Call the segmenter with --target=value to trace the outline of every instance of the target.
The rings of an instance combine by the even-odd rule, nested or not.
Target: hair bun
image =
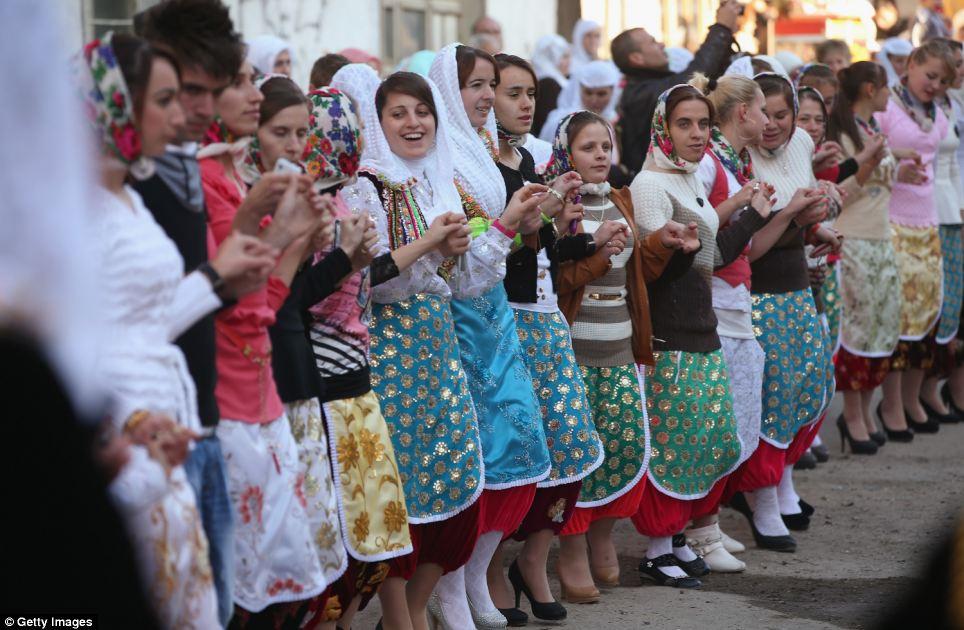
[[[708,95],[711,90],[715,87],[715,81],[712,81],[703,73],[696,72],[687,83],[689,85],[697,89],[701,94]]]

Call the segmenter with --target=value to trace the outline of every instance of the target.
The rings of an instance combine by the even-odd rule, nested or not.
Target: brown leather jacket
[[[659,277],[676,250],[662,246],[658,231],[640,240],[635,222],[630,192],[627,187],[611,190],[610,198],[626,220],[632,230],[635,246],[627,265],[627,301],[633,326],[632,349],[636,363],[650,365],[654,363],[652,348],[652,329],[646,284]],[[568,262],[560,265],[556,288],[560,310],[571,324],[578,314],[586,285],[605,274],[612,266],[609,258],[601,248],[595,254],[580,261]]]

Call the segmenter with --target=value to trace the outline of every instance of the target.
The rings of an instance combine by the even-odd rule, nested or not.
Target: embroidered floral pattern
[[[318,188],[324,189],[349,180],[355,176],[359,167],[359,161],[363,145],[358,115],[354,105],[347,95],[333,88],[322,88],[308,94],[312,109],[309,119],[309,134],[303,158],[306,172],[314,178]]]
[[[738,153],[722,133],[718,127],[712,127],[709,148],[725,168],[734,175],[740,185],[743,185],[754,178],[751,159],[749,150],[745,148]]]

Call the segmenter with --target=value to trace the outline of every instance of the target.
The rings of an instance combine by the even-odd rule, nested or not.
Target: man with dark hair
[[[645,159],[650,141],[651,121],[659,95],[673,85],[686,82],[693,73],[700,72],[717,79],[726,69],[731,56],[738,19],[742,8],[737,0],[722,0],[716,15],[717,22],[711,26],[705,40],[686,69],[680,73],[671,73],[664,46],[643,28],[635,28],[620,33],[611,43],[612,60],[628,79],[619,103],[620,114],[619,133],[621,141],[621,163],[632,174],[639,172]]]
[[[209,244],[213,249],[213,239],[209,234],[199,167],[195,156],[198,144],[215,119],[215,98],[237,75],[243,60],[243,45],[240,35],[235,32],[227,8],[217,0],[167,0],[136,16],[135,21],[137,32],[154,46],[170,53],[178,61],[180,72],[179,100],[185,114],[185,124],[179,131],[181,145],[171,145],[163,156],[155,158],[156,172],[152,178],[133,184],[155,219],[177,246],[188,270],[200,268],[208,272],[216,287],[224,279],[224,289],[218,293],[225,301],[257,288],[244,278],[221,278],[208,262]],[[214,314],[209,314],[175,341],[184,354],[196,387],[199,417],[205,430],[183,466],[195,493],[200,514],[209,545],[209,553],[218,600],[220,620],[226,627],[233,611],[234,549],[231,503],[228,495],[220,444],[214,432],[219,420],[219,412],[215,396],[216,379]]]
[[[331,53],[322,56],[315,61],[311,70],[309,82],[309,92],[329,85],[334,74],[340,69],[351,62],[342,55],[335,53]]]

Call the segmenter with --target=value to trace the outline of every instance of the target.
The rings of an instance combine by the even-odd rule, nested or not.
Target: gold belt
[[[622,299],[623,297],[622,293],[612,294],[594,293],[590,293],[588,297],[594,300],[603,301],[609,301]]]

